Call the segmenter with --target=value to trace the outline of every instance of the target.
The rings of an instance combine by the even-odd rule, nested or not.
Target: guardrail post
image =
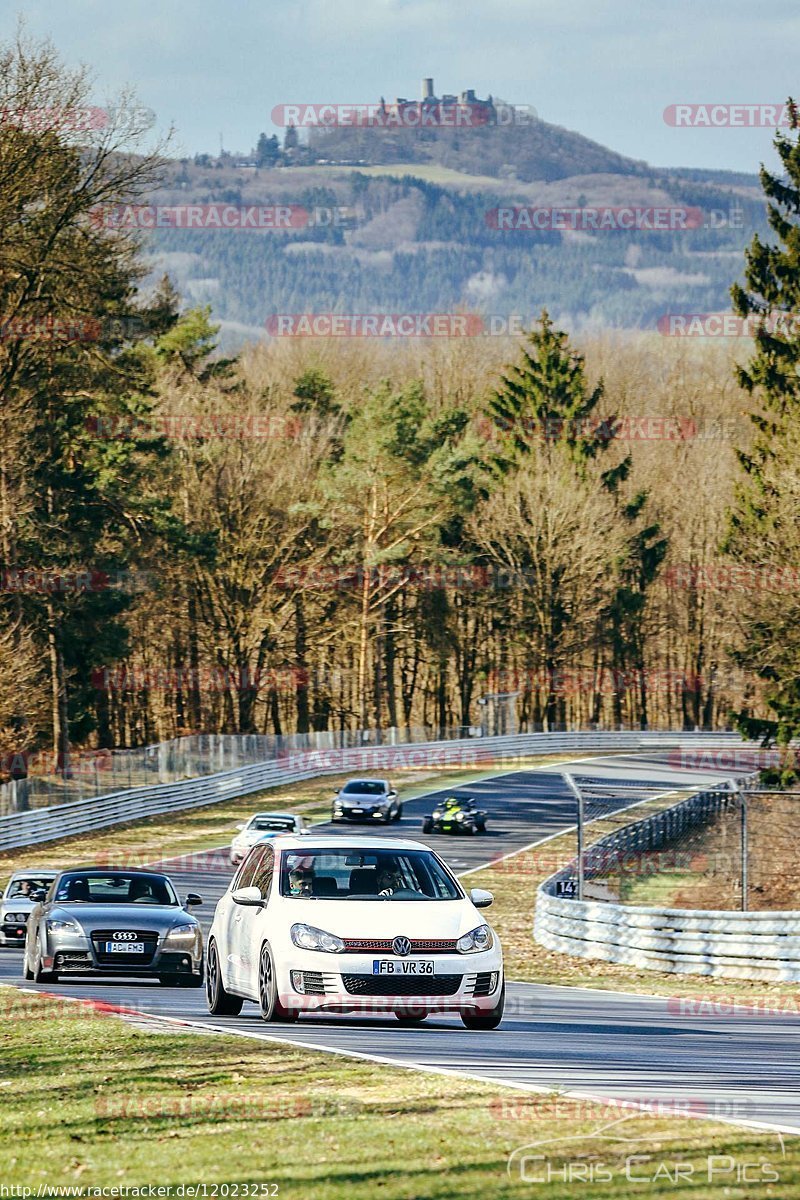
[[[584,883],[584,800],[581,790],[576,784],[571,774],[565,772],[561,775],[575,796],[577,805],[577,897],[579,901],[583,901]]]
[[[748,911],[748,804],[747,795],[742,788],[737,787],[741,805],[741,908],[743,912]]]

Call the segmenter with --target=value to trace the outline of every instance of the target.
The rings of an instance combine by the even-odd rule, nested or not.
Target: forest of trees
[[[656,337],[588,339],[578,349],[544,312],[531,337],[427,340],[301,339],[245,349],[236,360],[215,354],[215,329],[209,310],[185,310],[168,279],[145,298],[137,290],[145,269],[137,240],[94,219],[99,207],[150,194],[163,150],[117,142],[112,128],[90,147],[58,128],[0,124],[0,289],[2,293],[0,477],[0,728],[5,749],[137,746],[188,732],[289,732],[309,729],[424,726],[432,730],[480,725],[487,697],[512,692],[521,727],[726,727],[735,719],[760,736],[788,740],[800,723],[797,563],[800,491],[796,328],[760,333],[754,345],[709,348]],[[781,144],[788,183],[764,176],[773,240],[753,243],[735,305],[740,313],[797,312],[800,152],[794,131]],[[63,71],[50,48],[19,43],[3,52],[0,109],[64,111],[85,104],[86,80]]]

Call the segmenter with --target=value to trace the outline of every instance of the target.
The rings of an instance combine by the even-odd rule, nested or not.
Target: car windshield
[[[457,900],[462,895],[456,883],[432,852],[419,850],[377,850],[343,849],[315,849],[287,852],[282,856],[280,882],[281,896],[293,898],[336,900],[408,901]]]
[[[346,784],[342,790],[344,794],[377,795],[381,795],[385,793],[385,787],[383,783],[376,781],[353,781]]]
[[[54,877],[26,876],[16,878],[10,882],[5,899],[18,898],[32,898],[34,892],[42,890],[47,891]]]
[[[61,903],[127,904],[178,905],[178,899],[170,882],[164,875],[148,874],[115,874],[88,872],[71,872],[61,877],[55,897],[56,902]]]
[[[296,827],[295,818],[265,815],[253,818],[248,827],[250,830],[259,831],[274,831],[293,832]]]

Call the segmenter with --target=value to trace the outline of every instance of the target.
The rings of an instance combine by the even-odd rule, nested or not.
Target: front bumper
[[[158,977],[162,975],[201,976],[203,972],[203,951],[201,938],[184,945],[168,943],[164,935],[160,933],[142,954],[120,954],[119,961],[110,961],[110,956],[103,953],[101,947],[106,937],[98,939],[85,935],[68,932],[49,932],[43,962],[44,969],[63,975],[70,974],[136,977]]]
[[[447,954],[413,955],[404,959],[382,954],[380,959],[402,965],[420,958],[433,962],[433,973],[422,975],[387,975],[374,973],[375,954],[339,954],[296,950],[276,966],[279,995],[283,1005],[293,1011],[362,1012],[403,1012],[422,1009],[428,1012],[465,1011],[490,1011],[496,1007],[503,981],[502,954],[497,946],[488,951],[472,955]]]
[[[0,945],[19,946],[23,946],[26,938],[26,929],[27,921],[17,922],[12,922],[4,918],[0,924]]]
[[[348,820],[356,822],[367,822],[377,820],[385,821],[389,815],[390,809],[388,805],[379,806],[375,805],[367,805],[359,806],[358,811],[351,807],[336,805],[334,809],[334,820]]]

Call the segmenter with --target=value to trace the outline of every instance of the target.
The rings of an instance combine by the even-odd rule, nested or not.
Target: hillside
[[[743,250],[755,231],[766,232],[757,178],[732,173],[658,169],[626,159],[576,134],[539,121],[529,128],[423,132],[337,131],[323,135],[330,155],[349,136],[347,154],[370,154],[372,159],[357,168],[337,162],[309,163],[307,151],[298,152],[296,164],[256,169],[222,162],[181,160],[168,164],[163,185],[151,198],[157,204],[301,205],[310,216],[303,228],[280,231],[163,228],[148,234],[154,276],[168,270],[188,304],[210,304],[226,349],[265,335],[264,323],[274,313],[449,312],[466,309],[490,315],[537,314],[544,305],[569,329],[656,329],[660,317],[673,312],[712,312],[728,308],[728,288],[741,272]],[[556,208],[692,206],[703,211],[700,227],[673,232],[646,231],[502,230],[491,227],[490,211],[502,205]]]
[[[373,164],[438,164],[460,172],[523,181],[553,181],[577,175],[602,174],[637,175],[647,171],[646,164],[626,158],[575,132],[533,118],[526,124],[465,129],[409,129],[399,130],[342,128],[312,131],[309,140],[310,158]]]

